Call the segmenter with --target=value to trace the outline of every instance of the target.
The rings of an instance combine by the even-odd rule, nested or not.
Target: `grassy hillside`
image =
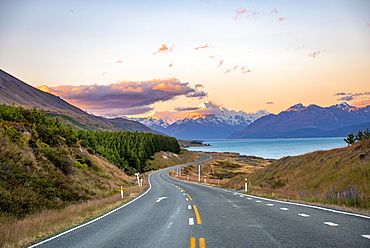
[[[170,137],[149,133],[126,132],[78,131],[64,125],[55,119],[46,117],[45,114],[35,109],[27,110],[19,107],[0,105],[0,247],[18,247],[33,241],[37,238],[86,220],[123,203],[139,192],[135,176],[130,176],[125,173],[141,172],[145,184],[148,175],[145,171],[197,160],[198,156],[192,153],[180,150],[176,139]],[[125,189],[125,198],[121,199],[119,192],[122,185]]]
[[[285,197],[289,197],[297,199],[303,199],[320,202],[325,202],[350,206],[356,206],[366,208],[370,208],[370,140],[365,140],[345,148],[335,149],[327,151],[317,151],[304,155],[292,157],[286,157],[278,160],[266,167],[252,174],[248,177],[254,187],[262,189],[274,189],[275,193]]]
[[[202,163],[201,176],[201,182],[204,183],[204,176],[206,176],[206,183],[217,186],[238,189],[244,189],[244,179],[247,177],[249,182],[248,193],[269,197],[303,201],[314,202],[321,204],[334,204],[338,206],[361,208],[361,212],[370,212],[370,139],[366,139],[348,147],[324,151],[318,151],[299,156],[287,157],[276,160],[268,160],[260,158],[245,156],[234,153],[206,153],[211,155],[212,159]],[[197,165],[191,165],[182,169],[181,174],[177,176],[183,180],[198,181],[197,170]],[[173,171],[172,174],[174,177],[177,173]]]

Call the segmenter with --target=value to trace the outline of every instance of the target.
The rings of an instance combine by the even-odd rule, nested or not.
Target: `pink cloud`
[[[310,57],[314,58],[318,55],[320,54],[330,52],[326,50],[321,50],[323,51],[316,51],[312,53],[309,54]]]
[[[277,14],[278,12],[279,11],[275,8],[272,8],[271,12],[269,13],[272,14]]]
[[[243,7],[238,7],[240,8],[237,8],[235,12],[236,12],[236,14],[234,18],[236,21],[239,17],[240,16],[244,14],[247,14],[249,18],[250,17],[252,16],[257,17],[258,13],[257,11],[249,9],[247,9]]]
[[[288,18],[281,17],[277,19],[280,21],[284,21]]]
[[[219,63],[218,67],[222,66],[224,62],[224,60],[220,60]]]
[[[162,102],[170,100],[180,96],[184,96],[194,98],[201,98],[207,95],[204,91],[200,91],[186,83],[182,83],[177,79],[172,78],[168,79],[158,79],[147,81],[141,81],[137,82],[133,81],[124,81],[115,83],[108,85],[82,85],[78,86],[68,85],[63,85],[51,87],[44,85],[38,87],[39,89],[61,97],[76,106],[91,111],[107,112],[113,109],[118,110],[122,112],[126,109],[130,109],[147,106],[157,102]],[[142,110],[146,108],[139,108]]]
[[[122,60],[118,60],[118,61],[115,62],[117,63],[122,63],[123,61]]]
[[[240,8],[236,9],[236,14],[238,15],[243,14],[248,12],[248,10],[247,9],[243,7],[238,7]]]

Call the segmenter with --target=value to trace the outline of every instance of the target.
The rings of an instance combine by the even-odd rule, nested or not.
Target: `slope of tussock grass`
[[[323,202],[365,208],[370,208],[370,140],[365,140],[348,147],[323,151],[318,151],[299,156],[289,157],[285,157],[274,162],[268,166],[252,174],[248,177],[254,187],[261,189],[267,189],[274,190],[282,196],[298,199],[304,199],[319,202]]]

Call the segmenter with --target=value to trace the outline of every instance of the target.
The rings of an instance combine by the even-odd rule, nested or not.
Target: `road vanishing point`
[[[66,230],[34,244],[28,247],[78,248],[83,247],[91,248],[98,247],[178,248],[187,247],[194,248],[243,247],[370,247],[370,217],[316,206],[270,199],[244,194],[240,191],[219,188],[181,181],[169,176],[168,172],[177,168],[207,160],[210,156],[202,154],[204,158],[193,163],[184,164],[154,172],[149,176],[149,186],[148,190],[136,198],[104,215],[78,226]]]

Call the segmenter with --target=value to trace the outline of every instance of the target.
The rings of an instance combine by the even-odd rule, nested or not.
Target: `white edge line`
[[[252,195],[245,194],[245,196],[251,197],[268,201],[275,202],[292,205],[300,206],[317,209],[325,211],[327,211],[335,213],[347,215],[359,217],[363,218],[370,219],[370,216],[366,216],[364,215],[347,212],[322,207],[311,205],[304,204],[292,202],[289,202],[277,200],[266,198],[256,196]],[[230,193],[234,193],[232,191],[220,188],[210,186],[201,184],[199,184],[196,182],[189,182],[180,180],[176,178],[169,176],[172,178],[178,181],[188,183],[195,183],[201,186],[221,190]]]
[[[147,194],[151,189],[151,183],[149,179],[148,179],[149,184],[149,188],[143,193],[137,197],[128,202],[121,206],[114,209],[107,213],[96,218],[85,223],[68,230],[58,234],[59,235],[54,236],[40,242],[28,247],[29,248],[36,247],[40,245],[50,241],[66,234],[93,223],[123,208],[139,199],[143,196]],[[150,173],[149,177],[150,179],[151,174]]]
[[[143,193],[137,197],[117,208],[112,210],[111,211],[92,220],[80,225],[54,236],[37,243],[34,244],[30,246],[27,247],[29,248],[33,248],[57,238],[82,227],[86,226],[99,220],[113,213],[114,212],[119,210],[134,202],[140,198],[145,195],[150,191],[152,186],[151,185],[150,179],[151,173],[148,178],[149,186],[149,188]],[[208,154],[209,158],[205,159],[205,160],[192,162],[179,166],[179,167],[186,166],[192,164],[193,164],[207,160],[211,157]],[[164,168],[166,169],[161,169],[164,170],[169,168]],[[167,174],[169,177],[169,172]],[[157,172],[161,170],[156,171]]]

